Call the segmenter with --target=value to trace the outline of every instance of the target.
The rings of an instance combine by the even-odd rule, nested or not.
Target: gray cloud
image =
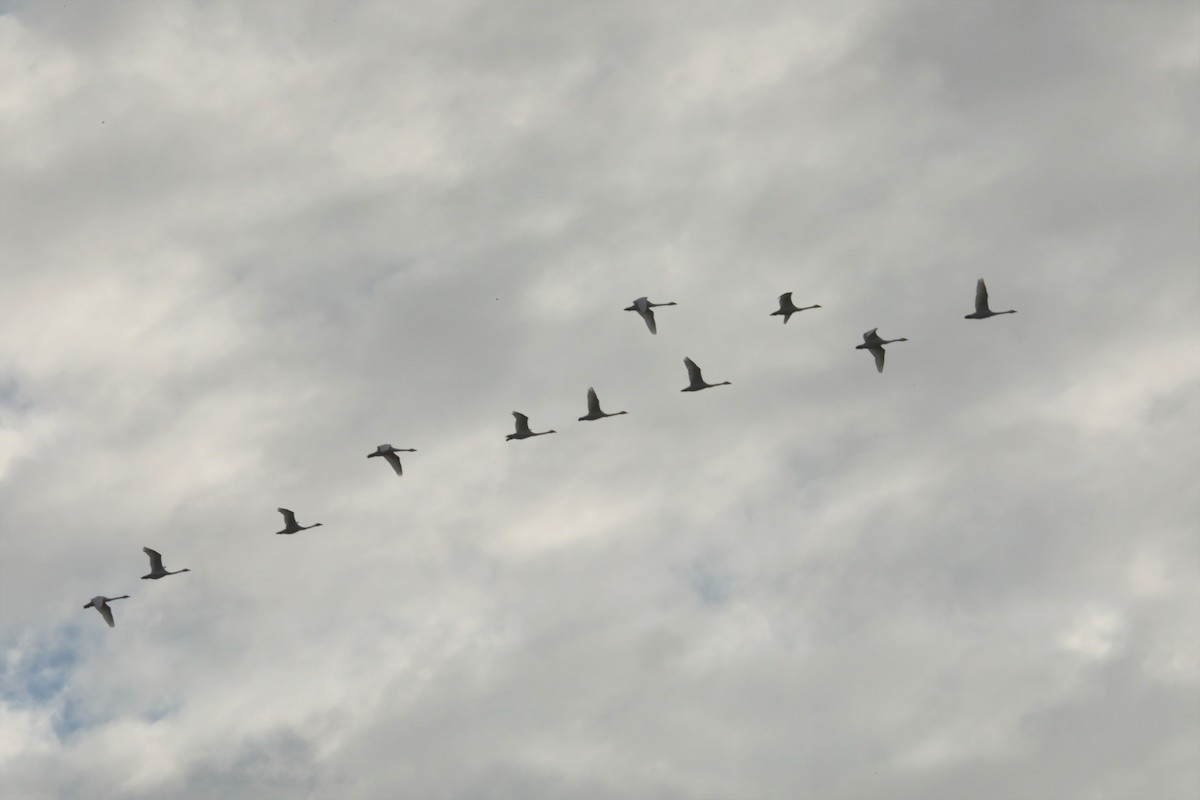
[[[9,3],[0,15],[5,140],[0,173],[0,769],[22,797],[214,797],[1192,797],[1200,787],[1195,519],[1200,407],[1197,148],[1200,15],[1183,4],[890,3],[794,7],[788,4],[176,3],[82,8]],[[854,345],[873,327],[897,337],[882,376]],[[965,322],[978,276],[1013,317]],[[623,307],[640,294],[680,304],[660,311],[657,337]],[[401,479],[365,455],[385,441],[413,448]],[[81,605],[96,593],[127,594],[111,631]],[[781,325],[768,315],[781,291],[823,306]],[[143,583],[145,545],[192,573]],[[730,387],[685,395],[684,355]],[[505,443],[514,409],[557,435]],[[626,417],[581,424],[587,386]],[[324,527],[278,538],[280,505]]]

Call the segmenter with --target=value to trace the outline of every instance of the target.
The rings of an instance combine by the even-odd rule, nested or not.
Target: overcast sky
[[[5,1],[0,3],[0,780],[5,798],[659,799],[1197,798],[1200,780],[1200,7],[1190,2],[470,3],[147,0],[107,3]],[[894,344],[882,375],[856,343],[874,326]],[[625,306],[639,295],[679,304],[659,311],[657,337]],[[685,395],[685,355],[728,387]],[[410,448],[403,478],[367,454],[382,442]],[[509,443],[515,409],[558,434]],[[966,321],[981,276],[1001,317]],[[188,574],[149,582],[145,545]],[[812,309],[784,324],[770,314],[783,291]],[[324,526],[284,538],[277,506]],[[616,418],[580,424],[589,385]],[[115,629],[83,603],[114,594]]]

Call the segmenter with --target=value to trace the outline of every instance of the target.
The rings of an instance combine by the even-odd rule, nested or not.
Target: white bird
[[[1016,313],[1016,310],[1011,310],[995,312],[990,310],[988,303],[988,294],[984,279],[980,278],[977,282],[975,301],[975,312],[971,314],[965,315],[965,319],[982,319],[998,315]]]
[[[725,381],[718,383],[707,383],[703,380],[700,368],[689,357],[685,357],[684,362],[688,373],[690,385],[680,391],[686,392],[696,391],[717,386],[726,385],[731,385],[731,382]]]
[[[115,626],[113,615],[107,603],[119,599],[127,599],[129,595],[110,598],[102,596],[93,597],[83,608],[95,608],[105,620],[110,628]]]
[[[516,439],[524,439],[530,437],[556,433],[555,429],[542,432],[532,432],[529,427],[527,415],[515,411],[511,413],[515,419],[515,432],[505,437],[507,442]]]
[[[651,333],[656,335],[656,325],[654,313],[651,309],[657,307],[678,305],[674,302],[658,303],[652,303],[645,297],[640,297],[633,301],[632,305],[624,309],[627,311],[635,311],[642,317]]]
[[[581,421],[594,421],[606,417],[627,414],[626,411],[607,413],[602,412],[597,396],[595,392],[594,388],[589,388],[587,396],[588,412],[585,416],[578,418]]]
[[[816,308],[821,308],[821,306],[816,304],[805,307],[799,307],[795,306],[792,300],[792,292],[787,292],[779,296],[779,309],[771,313],[769,316],[782,315],[784,324],[786,324],[792,314],[805,310]]]
[[[285,522],[285,529],[275,533],[278,535],[287,535],[294,534],[300,531],[321,526],[320,522],[307,526],[302,526],[298,525],[294,512],[284,508],[276,509],[283,515]]]
[[[397,475],[403,475],[402,466],[397,453],[402,452],[418,452],[414,449],[398,449],[389,444],[382,444],[377,447],[376,452],[369,454],[367,458],[378,457],[383,457],[390,464]]]
[[[142,576],[142,579],[160,579],[166,576],[191,571],[187,568],[176,571],[165,571],[161,554],[154,550],[147,547],[143,547],[143,552],[150,558],[151,571],[149,575]]]
[[[909,341],[905,338],[900,338],[893,340],[885,340],[879,337],[876,332],[878,328],[874,328],[863,334],[864,344],[857,345],[855,349],[867,349],[874,357],[877,371],[881,373],[884,367],[885,353],[883,345],[895,342]]]

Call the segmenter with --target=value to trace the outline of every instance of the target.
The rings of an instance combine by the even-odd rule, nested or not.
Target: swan
[[[317,527],[323,524],[319,522],[308,526],[300,526],[297,522],[293,511],[283,508],[276,509],[283,515],[285,522],[285,529],[275,533],[278,535],[291,535],[303,530]]]
[[[633,301],[633,304],[623,310],[629,311],[635,311],[642,317],[651,333],[656,335],[656,324],[654,314],[651,309],[657,307],[678,305],[674,302],[658,303],[650,302],[647,297],[640,297]]]
[[[589,388],[587,395],[588,411],[587,415],[579,418],[579,421],[594,421],[606,417],[627,414],[626,411],[607,413],[602,412],[597,396],[595,392],[594,388]]]
[[[878,328],[874,328],[863,334],[864,343],[856,346],[856,349],[867,349],[874,357],[876,366],[878,372],[882,372],[884,367],[885,352],[883,346],[894,342],[909,341],[905,338],[900,338],[893,340],[885,340],[879,337],[876,332]]]
[[[402,452],[418,452],[414,449],[398,449],[389,444],[380,444],[374,453],[368,454],[367,458],[377,457],[381,456],[390,464],[397,475],[403,475],[402,466],[397,453]]]
[[[771,313],[769,316],[782,315],[784,324],[786,324],[792,314],[805,310],[816,308],[821,308],[821,306],[816,304],[805,307],[799,307],[795,306],[792,300],[792,292],[787,292],[779,296],[778,300],[779,304],[779,309]]]
[[[516,439],[524,439],[530,437],[556,433],[555,429],[542,432],[532,432],[529,427],[527,415],[515,411],[511,413],[515,419],[515,425],[516,429],[514,433],[506,436],[506,441],[510,441]]]
[[[160,579],[166,576],[191,571],[187,568],[176,571],[165,571],[161,554],[154,550],[147,547],[143,547],[143,552],[149,557],[151,566],[151,573],[142,577],[142,579]]]
[[[129,597],[128,595],[110,598],[102,596],[93,597],[83,608],[95,608],[105,620],[110,628],[115,626],[114,619],[111,610],[107,604],[112,601],[119,599],[125,599]]]
[[[718,383],[707,383],[703,380],[700,368],[688,357],[684,357],[684,363],[687,369],[690,382],[689,386],[681,390],[684,392],[696,391],[717,386],[726,385],[731,385],[731,382],[725,381]]]
[[[975,312],[971,314],[965,315],[965,319],[983,319],[998,315],[1016,313],[1016,310],[999,311],[997,312],[990,310],[988,304],[988,294],[984,279],[980,278],[977,282],[976,288],[975,305]]]

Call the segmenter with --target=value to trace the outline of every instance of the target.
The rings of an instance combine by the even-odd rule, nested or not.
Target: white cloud
[[[9,4],[0,18],[4,146],[0,163],[0,748],[7,788],[29,797],[876,797],[1193,796],[1197,790],[1196,522],[1200,397],[1194,310],[1200,300],[1195,93],[1196,14],[1181,7],[896,3],[793,7],[787,4],[169,3],[79,7]],[[855,345],[870,327],[911,340],[891,348],[883,375]],[[657,337],[623,307],[640,294],[680,304],[660,311]],[[1010,317],[966,322],[978,276]],[[365,455],[385,441],[413,448],[401,479]],[[782,325],[769,314],[783,290],[824,306]],[[684,355],[730,387],[684,395]],[[113,630],[82,604],[97,593],[122,594]],[[506,443],[516,409],[556,435]],[[145,582],[145,545],[188,574]],[[579,424],[588,385],[618,418]],[[323,527],[279,537],[279,505]]]

